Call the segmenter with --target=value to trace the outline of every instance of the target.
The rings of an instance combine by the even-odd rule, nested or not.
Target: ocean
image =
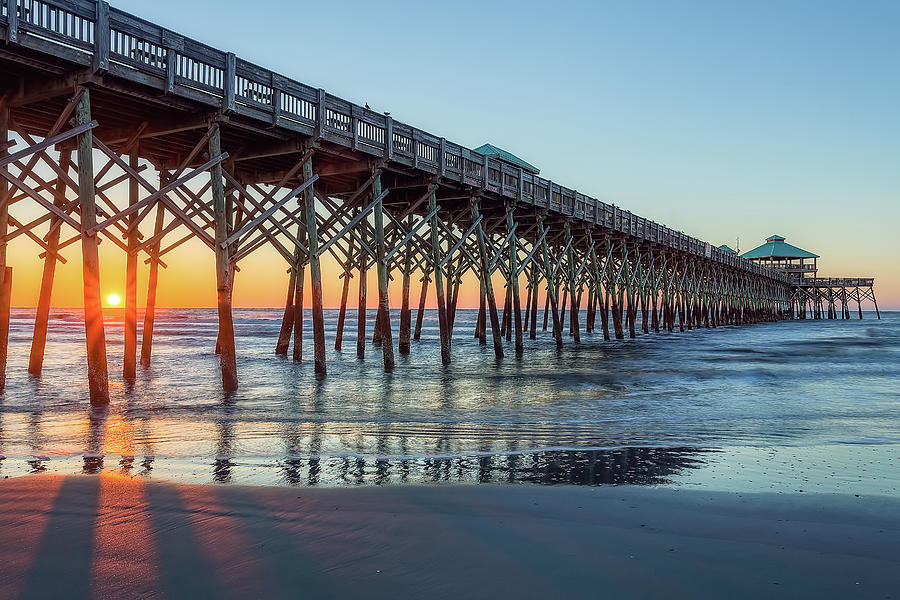
[[[436,312],[426,311],[422,338],[389,374],[383,371],[380,350],[368,341],[365,361],[356,359],[356,309],[348,310],[342,354],[333,351],[337,310],[326,310],[328,376],[320,378],[313,373],[311,329],[308,310],[302,364],[273,354],[281,319],[281,309],[235,310],[240,389],[229,397],[222,394],[215,344],[215,309],[165,309],[158,311],[152,362],[130,385],[122,382],[122,312],[107,311],[106,328],[112,401],[107,409],[89,406],[83,326],[79,310],[53,310],[42,377],[27,374],[34,310],[13,309],[6,390],[0,397],[0,477],[26,476],[32,473],[105,473],[185,482],[307,486],[311,485],[478,484],[501,483],[572,485],[633,484],[731,490],[808,491],[896,495],[900,482],[900,313],[865,314],[865,320],[795,321],[645,335],[606,342],[601,333],[583,334],[580,345],[567,338],[560,352],[547,332],[525,342],[524,356],[516,358],[512,343],[504,341],[507,357],[496,361],[490,341],[483,347],[473,338],[476,310],[458,310],[449,367],[441,366]],[[393,311],[395,344],[398,312]],[[369,311],[369,336],[375,314]]]

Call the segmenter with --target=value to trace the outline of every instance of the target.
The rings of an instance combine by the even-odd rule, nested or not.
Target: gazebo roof
[[[503,160],[522,168],[525,171],[537,175],[540,171],[536,167],[514,155],[502,149],[491,144],[485,144],[473,150],[479,154]]]
[[[753,259],[771,258],[784,259],[811,258],[817,258],[820,256],[786,243],[783,236],[773,235],[766,239],[766,243],[743,254],[742,258]]]
[[[719,249],[733,254],[737,254],[737,252],[733,249],[727,245],[724,244],[718,247]]]

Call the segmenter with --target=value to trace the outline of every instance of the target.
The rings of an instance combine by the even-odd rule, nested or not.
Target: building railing
[[[6,40],[129,80],[156,87],[211,106],[397,162],[440,177],[481,188],[486,191],[678,250],[784,283],[786,276],[702,241],[513,166],[477,153],[470,149],[395,120],[387,114],[378,113],[250,63],[230,53],[218,50],[95,0],[0,0],[0,17]]]

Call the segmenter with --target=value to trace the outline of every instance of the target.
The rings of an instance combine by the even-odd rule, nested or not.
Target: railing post
[[[518,168],[518,178],[517,201],[522,202],[524,197],[523,186],[524,173],[522,168]]]
[[[104,1],[98,1],[97,6],[96,17],[94,31],[94,49],[93,66],[95,72],[108,70],[109,64],[110,38],[109,8],[109,4]],[[15,0],[8,0],[14,3]]]
[[[223,109],[226,111],[233,111],[235,107],[235,87],[236,65],[236,58],[235,54],[230,52],[226,54],[224,75],[223,98]]]
[[[385,145],[385,151],[384,155],[387,159],[392,160],[394,155],[393,140],[393,120],[390,115],[386,115]]]
[[[439,153],[439,176],[444,177],[446,170],[446,138],[440,138]]]
[[[7,18],[8,22],[7,37],[7,43],[18,44],[18,25],[19,21],[18,8],[18,0],[7,0]]]
[[[320,87],[317,91],[316,118],[315,138],[320,139],[323,137],[325,125],[325,90]]]
[[[282,101],[283,85],[281,77],[273,73],[271,79],[273,116],[272,121],[273,126],[278,126],[282,113]]]
[[[184,41],[183,37],[163,29],[162,36],[162,45],[166,51],[166,92],[171,94],[174,90],[175,80],[177,69],[176,59],[178,51],[183,51],[184,47]]]

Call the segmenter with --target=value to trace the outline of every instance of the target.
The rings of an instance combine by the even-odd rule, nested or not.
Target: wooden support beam
[[[367,266],[368,262],[365,247],[360,247],[358,263],[359,267],[358,292],[357,322],[357,356],[360,360],[365,358],[366,335],[367,315]]]
[[[318,248],[319,247],[314,188],[311,186],[319,177],[313,174],[312,155],[303,164],[303,202],[305,207],[309,254],[310,275],[312,298],[312,307],[314,350],[314,372],[323,376],[326,372],[325,339],[322,279]]]
[[[349,284],[352,274],[349,268],[349,261],[344,266],[344,271],[340,277],[343,279],[341,300],[336,331],[334,349],[339,353],[342,349],[342,345],[343,333],[346,315],[347,302],[349,293]],[[350,251],[352,254],[353,248],[353,244],[351,239]]]
[[[421,281],[421,286],[416,321],[413,336],[413,340],[416,341],[420,340],[422,330],[428,284],[430,280],[428,273],[424,272]]]
[[[450,348],[450,333],[444,293],[444,287],[439,233],[440,227],[440,216],[435,212],[431,222],[431,240],[433,257],[432,262],[434,266],[434,277],[440,336],[441,358],[443,366],[449,365],[451,361]],[[437,207],[435,191],[436,187],[431,186],[428,203],[429,211]]]
[[[86,234],[82,238],[84,305],[84,315],[86,335],[89,389],[91,403],[95,405],[109,404],[108,373],[104,328],[101,304],[100,271],[98,248],[99,238],[95,235]],[[97,211],[95,201],[92,128],[87,128],[77,137],[77,145],[79,202],[81,209],[81,223],[78,228],[86,232],[95,227]],[[75,111],[76,127],[91,123],[90,91],[86,88]]]
[[[137,328],[137,269],[138,257],[137,250],[139,231],[134,227],[128,229],[127,240],[128,250],[126,256],[126,280],[123,374],[125,381],[133,380],[136,376]],[[135,204],[138,200],[138,183],[132,177],[129,181],[129,205]],[[138,170],[139,145],[135,144],[131,151],[129,164],[132,169]],[[129,224],[137,216],[133,213],[129,218]]]
[[[574,247],[570,223],[566,220],[565,227],[567,242],[568,283],[570,302],[570,330],[573,336],[575,343],[580,343],[579,308],[580,310],[578,294],[576,287],[576,273]]]
[[[10,318],[12,269],[7,267],[7,243],[5,239],[8,232],[9,219],[8,208],[9,204],[8,185],[6,179],[0,178],[0,197],[3,201],[0,207],[0,393],[5,389]],[[9,137],[9,107],[4,103],[0,103],[0,140],[4,145],[0,150],[0,163],[5,160],[8,154],[6,143]]]
[[[288,269],[289,277],[286,296],[285,307],[281,326],[275,350],[275,354],[286,356],[289,347],[294,318],[294,293],[296,286],[296,265],[300,259],[300,250],[296,247],[294,255],[294,261]]]
[[[513,214],[514,210],[514,206],[510,205],[507,209],[507,227],[511,236],[509,247],[509,278],[511,294],[512,294],[515,326],[515,351],[517,356],[521,356],[524,351],[523,325],[519,285],[518,250],[518,244],[515,235],[516,225]]]
[[[217,304],[218,312],[220,361],[223,389],[227,394],[237,390],[238,384],[233,317],[232,313],[231,266],[229,258],[229,246],[223,243],[227,239],[228,225],[221,161],[216,161],[210,168],[211,185],[214,215],[215,215],[215,234],[214,247],[216,263]],[[216,157],[222,156],[219,126],[215,124],[209,131],[209,156]]]
[[[152,245],[148,278],[148,289],[147,293],[142,334],[140,364],[145,368],[149,368],[151,359],[155,320],[155,315],[159,267],[161,263],[159,259],[160,253],[161,237]],[[164,205],[158,202],[153,235],[158,236],[163,228],[165,213]],[[165,170],[160,170],[159,175],[160,188],[167,183],[168,175]]]
[[[51,228],[47,240],[48,251],[45,258],[42,273],[41,285],[35,319],[34,330],[28,368],[30,374],[36,377],[41,375],[45,349],[49,318],[50,307],[57,259],[57,248],[59,244],[60,228]],[[61,178],[57,178],[57,185],[54,203],[61,207],[65,202],[66,184]],[[71,159],[71,154],[68,150],[60,153],[60,164],[63,169],[67,169]]]
[[[544,315],[544,331],[547,327],[547,308],[550,308],[553,320],[553,334],[557,348],[562,348],[562,327],[558,312],[556,290],[553,273],[556,270],[551,268],[550,255],[548,244],[545,233],[545,227],[543,221],[543,215],[538,216],[539,235],[542,240],[542,250],[544,261],[544,269],[546,274],[547,284],[547,297]]]
[[[308,254],[299,254],[299,259],[293,266],[296,270],[296,274],[294,294],[293,331],[294,340],[293,344],[292,359],[297,362],[301,362],[303,355],[303,339],[304,305],[305,267]],[[298,226],[298,248],[305,247],[307,230],[305,226]],[[306,222],[305,207],[305,203],[301,207],[302,221]]]
[[[383,201],[378,201],[374,210],[374,221],[376,245],[376,261],[378,281],[379,299],[378,312],[380,316],[380,323],[376,323],[381,335],[382,348],[384,367],[387,372],[393,370],[395,362],[390,317],[390,310],[388,294],[388,276],[387,263],[385,259],[386,253]],[[381,196],[381,176],[379,171],[374,180],[372,186],[372,194],[377,198]]]
[[[539,278],[537,274],[537,268],[532,268],[531,291],[531,297],[529,337],[531,339],[536,339],[537,316],[538,308]]]
[[[402,296],[398,350],[401,355],[408,355],[410,351],[411,323],[411,314],[409,292],[410,294],[410,283],[412,264],[412,253],[413,249],[412,245],[406,244],[405,261],[402,267]],[[411,213],[407,218],[410,232],[408,235],[412,235],[415,231],[412,226],[414,221]],[[425,219],[421,221],[424,223]]]
[[[495,356],[501,359],[504,355],[499,320],[489,267],[489,260],[485,240],[484,230],[479,220],[480,216],[479,209],[479,200],[476,196],[470,202],[472,219],[478,223],[475,231],[481,264],[482,278],[489,311]]]

